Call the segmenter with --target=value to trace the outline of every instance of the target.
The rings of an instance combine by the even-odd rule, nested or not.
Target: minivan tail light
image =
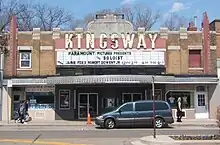
[[[172,109],[169,109],[169,112],[172,116]]]

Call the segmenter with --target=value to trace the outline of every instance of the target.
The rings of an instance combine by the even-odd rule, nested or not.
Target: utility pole
[[[155,85],[154,87],[155,83],[154,84],[155,79],[153,75],[152,77],[152,90],[153,104],[153,127],[154,125],[153,137],[156,138],[156,125],[155,127],[156,123],[155,125],[156,121],[156,119],[155,115],[156,117],[155,108]]]
[[[4,57],[8,52],[7,48],[8,42],[8,38],[7,33],[6,35],[4,31],[3,31],[1,32],[0,33],[0,120],[2,120],[2,108],[3,92],[4,88],[3,87],[3,80],[4,70],[3,72],[4,66]]]

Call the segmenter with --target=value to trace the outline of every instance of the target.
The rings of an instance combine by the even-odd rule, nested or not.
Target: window
[[[162,102],[155,102],[155,109],[158,110],[168,110],[170,108],[167,106],[168,105]]]
[[[199,94],[198,97],[198,106],[205,106],[205,95],[203,94]]]
[[[188,108],[192,108],[194,107],[193,104],[194,104],[193,99],[194,101],[193,97],[193,93],[192,92],[184,91],[169,91],[166,95],[167,101],[173,109],[176,108],[177,105],[176,104],[178,97],[181,97],[182,103],[182,108],[184,109]]]
[[[123,106],[120,108],[121,112],[126,112],[133,111],[133,103],[128,103],[130,104],[127,104]]]
[[[31,51],[21,51],[19,52],[20,58],[20,68],[31,68]]]
[[[147,103],[136,103],[135,106],[135,110],[138,111],[149,111],[153,110],[153,103],[151,102]]]
[[[54,93],[52,92],[26,92],[26,96],[28,101],[29,101],[29,108],[34,110],[37,109],[49,109],[54,108]]]
[[[201,66],[201,50],[189,50],[189,68],[200,68]]]

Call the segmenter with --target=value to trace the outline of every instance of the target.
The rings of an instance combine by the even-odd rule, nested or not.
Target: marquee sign
[[[102,66],[107,65],[163,65],[165,64],[164,59],[164,52],[162,51],[154,51],[134,50],[123,50],[125,49],[119,50],[115,50],[109,49],[111,50],[75,50],[67,51],[69,50],[63,51],[57,51],[57,65],[61,66],[64,65],[83,65],[87,66],[102,65]]]
[[[131,33],[120,33],[122,34],[116,33],[108,34],[102,33],[99,35],[95,35],[94,33],[90,32],[83,32],[81,33],[78,32],[74,33],[66,33],[65,32],[64,37],[56,39],[55,44],[56,50],[64,49],[62,50],[69,49],[110,49],[110,48],[114,50],[121,49],[131,49],[135,48],[140,49],[146,49],[165,48],[166,46],[166,39],[160,38],[159,33],[144,33],[146,32],[139,33],[135,32]]]

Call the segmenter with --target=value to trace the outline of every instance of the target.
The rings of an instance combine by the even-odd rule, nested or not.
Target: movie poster
[[[60,90],[59,93],[59,106],[60,110],[65,109],[70,109],[70,90]]]

